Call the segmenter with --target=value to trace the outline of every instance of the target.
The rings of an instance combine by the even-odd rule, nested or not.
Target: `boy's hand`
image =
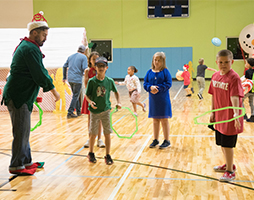
[[[211,123],[215,122],[215,114],[212,112],[210,115],[210,121]]]
[[[150,89],[151,89],[151,93],[154,94],[158,93],[159,92],[158,87],[159,86],[151,86]]]
[[[234,120],[235,123],[234,124],[236,130],[239,130],[241,128],[241,124],[239,120],[239,119],[240,118]]]
[[[116,81],[113,82],[118,85],[118,82]]]
[[[117,109],[121,109],[121,107],[122,107],[120,103],[119,102],[116,106]]]
[[[96,103],[92,101],[90,102],[89,102],[91,106],[93,109],[97,109],[96,105],[95,107]]]

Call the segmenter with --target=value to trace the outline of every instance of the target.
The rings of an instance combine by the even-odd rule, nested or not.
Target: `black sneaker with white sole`
[[[159,148],[162,149],[164,149],[171,146],[170,141],[168,140],[164,140],[162,144],[161,144]]]
[[[156,139],[154,139],[152,143],[151,143],[149,147],[151,148],[155,148],[159,143],[160,142]]]

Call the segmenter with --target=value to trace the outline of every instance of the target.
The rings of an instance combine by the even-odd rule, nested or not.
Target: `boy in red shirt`
[[[186,97],[191,97],[191,90],[193,94],[194,92],[193,88],[188,88],[188,87],[190,83],[190,75],[189,70],[188,72],[189,67],[188,65],[184,65],[183,68],[184,71],[183,72],[181,76],[182,78],[183,76],[184,82],[184,90],[185,90],[187,94]]]
[[[218,65],[219,71],[214,73],[212,77],[211,82],[208,93],[212,95],[212,110],[230,106],[235,107],[242,107],[242,99],[244,96],[243,89],[241,85],[241,81],[239,76],[231,67],[234,61],[232,52],[228,50],[222,50],[217,53],[216,59],[216,64]],[[219,172],[224,172],[224,175],[218,180],[223,181],[230,181],[235,179],[235,174],[236,168],[233,162],[233,156],[234,152],[233,149],[236,145],[237,139],[237,135],[243,131],[243,117],[227,123],[215,124],[215,132],[216,144],[220,146],[224,155],[226,162],[226,164],[219,166],[214,167],[214,171]],[[210,122],[217,122],[227,120],[237,116],[241,114],[241,111],[238,109],[229,109],[211,113],[210,118]]]

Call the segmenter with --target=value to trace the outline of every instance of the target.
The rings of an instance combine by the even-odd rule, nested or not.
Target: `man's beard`
[[[43,45],[45,41],[46,40],[40,41],[40,38],[39,37],[35,37],[35,41],[39,46],[43,46]]]

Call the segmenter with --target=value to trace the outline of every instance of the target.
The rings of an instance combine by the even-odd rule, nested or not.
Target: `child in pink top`
[[[130,66],[127,71],[128,75],[126,75],[124,82],[119,82],[115,81],[115,84],[122,85],[126,85],[126,86],[129,91],[130,100],[133,106],[134,112],[134,113],[137,117],[137,105],[141,106],[144,112],[146,112],[146,104],[141,103],[140,100],[141,86],[139,78],[135,75],[133,74],[137,72],[139,72],[138,71],[135,66]]]
[[[231,106],[232,107],[242,107],[242,99],[244,96],[243,89],[241,83],[240,77],[231,67],[234,61],[232,52],[228,50],[222,50],[218,52],[216,60],[217,66],[218,64],[219,71],[214,73],[212,77],[211,82],[208,93],[212,95],[212,110]],[[225,123],[215,124],[216,144],[221,146],[222,151],[226,160],[226,164],[219,166],[214,167],[214,171],[219,172],[224,172],[224,175],[220,179],[220,181],[230,181],[235,179],[235,172],[236,168],[233,162],[233,156],[234,152],[233,149],[236,145],[237,139],[237,135],[243,131],[243,116],[233,121]],[[238,109],[228,109],[226,110],[219,111],[211,113],[210,120],[212,122],[217,122],[232,119],[232,118],[240,115],[241,111]]]

